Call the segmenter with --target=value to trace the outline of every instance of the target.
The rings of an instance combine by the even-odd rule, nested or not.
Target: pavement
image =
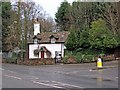
[[[2,68],[0,69],[2,72],[2,88],[50,88],[65,89],[70,90],[74,88],[80,90],[84,90],[87,88],[99,88],[98,90],[101,88],[114,88],[118,88],[118,61],[113,61],[109,62],[104,62],[104,64],[103,69],[96,69],[96,63],[77,64],[64,64],[50,65],[32,66],[19,65],[9,64],[2,64]],[[107,90],[109,89],[105,89]]]

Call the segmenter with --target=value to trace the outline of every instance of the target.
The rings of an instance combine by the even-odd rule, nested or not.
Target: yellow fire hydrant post
[[[102,66],[103,66],[101,57],[99,55],[97,62],[97,68],[102,68]]]

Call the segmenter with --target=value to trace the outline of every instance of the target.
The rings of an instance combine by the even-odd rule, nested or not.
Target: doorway
[[[41,58],[44,58],[44,51],[41,51]]]

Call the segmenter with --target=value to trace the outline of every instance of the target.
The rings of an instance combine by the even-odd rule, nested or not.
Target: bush
[[[76,52],[76,50],[72,51],[67,51],[66,49],[65,53],[65,57],[64,57],[62,62],[65,63],[67,63],[69,58],[69,57],[73,56],[77,59],[75,59],[77,63],[86,63],[95,62],[96,61],[98,56],[104,57],[105,55],[105,50],[97,49],[90,48],[86,48],[82,49],[84,48],[79,48],[79,50],[78,48]]]
[[[106,54],[103,53],[99,54],[99,56],[104,57],[105,55]]]
[[[82,63],[82,53],[79,52],[75,54],[76,59],[77,63]]]
[[[88,62],[86,63],[91,62],[94,60],[94,56],[92,55],[83,55],[82,58],[82,62]]]
[[[69,57],[73,55],[73,53],[74,52],[65,50],[65,55],[62,61],[62,63],[65,63],[66,64],[68,60]]]
[[[68,56],[65,56],[62,61],[62,63],[66,64],[68,59]]]
[[[91,62],[95,61],[94,57],[96,56],[92,55],[88,55],[80,53],[76,53],[75,58],[76,56],[77,63],[80,63]]]
[[[73,64],[77,63],[77,60],[75,56],[71,55],[72,56],[65,56],[62,61],[62,63],[67,64]]]
[[[67,59],[67,63],[70,64],[76,64],[77,62],[76,57],[75,56],[71,56]]]
[[[95,61],[95,57],[99,55],[98,53],[103,52],[100,50],[97,51],[93,49],[81,49],[81,51],[71,51],[73,52],[69,51],[65,51],[65,56],[63,60],[64,63],[66,63],[68,58],[71,56],[74,56],[76,58],[76,62],[79,63],[84,63],[88,62],[86,63],[90,62],[94,62]]]
[[[17,64],[17,60],[18,56],[16,53],[13,53],[12,57],[11,57],[7,59],[7,63],[13,63]]]

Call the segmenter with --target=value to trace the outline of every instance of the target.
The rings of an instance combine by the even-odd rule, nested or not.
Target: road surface
[[[18,65],[10,64],[2,64],[2,68],[0,69],[2,72],[2,88],[60,88],[69,89],[75,88],[79,90],[81,89],[82,90],[86,88],[118,88],[118,66],[117,61],[112,61],[114,62],[105,62],[104,65],[105,68],[103,69],[96,69],[96,65],[95,63],[81,64],[75,64],[63,65],[65,64],[51,65],[33,66]]]

